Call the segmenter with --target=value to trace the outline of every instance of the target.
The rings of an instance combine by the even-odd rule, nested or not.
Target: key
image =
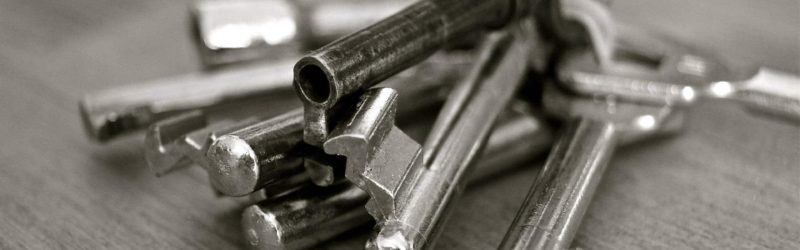
[[[746,63],[731,63],[723,60],[712,53],[682,43],[666,36],[654,34],[631,28],[626,28],[622,36],[613,63],[606,67],[600,67],[586,52],[571,56],[561,67],[560,77],[567,80],[565,86],[578,93],[612,95],[632,101],[688,106],[703,100],[723,99],[743,104],[756,114],[763,113],[794,121],[800,121],[800,77],[768,68],[750,65]]]
[[[683,127],[683,112],[667,105],[652,105],[622,102],[610,97],[584,97],[568,94],[551,84],[544,87],[544,106],[549,113],[563,115],[562,119],[569,121],[556,142],[544,167],[536,178],[523,204],[501,244],[499,249],[568,249],[570,245],[616,146],[620,143],[628,143],[661,135],[677,133]]]
[[[298,56],[306,51],[311,50],[378,21],[397,12],[411,3],[407,0],[381,0],[377,1],[359,0],[296,1],[282,0],[204,0],[196,3],[192,10],[193,31],[196,36],[194,40],[204,66],[219,66],[262,59],[272,59]]]
[[[322,146],[336,122],[331,120],[337,117],[335,108],[343,98],[362,91],[428,57],[451,41],[460,39],[468,34],[502,26],[519,16],[528,15],[529,0],[423,0],[415,3],[395,14],[373,25],[331,43],[305,56],[297,62],[294,72],[297,92],[305,107],[306,124],[304,130],[304,141],[312,145]]]
[[[370,199],[366,205],[367,210],[378,222],[376,233],[365,246],[369,249],[418,249],[434,245],[435,232],[445,223],[450,202],[456,200],[472,168],[472,164],[483,145],[498,114],[508,104],[527,71],[527,55],[531,45],[522,34],[513,35],[503,32],[490,35],[481,51],[481,55],[464,81],[454,89],[433,128],[444,126],[450,129],[436,129],[432,131],[446,131],[446,136],[432,136],[437,142],[424,144],[434,146],[424,149],[435,151],[423,160],[422,147],[393,125],[393,116],[396,104],[396,93],[390,89],[372,89],[362,96],[352,115],[337,125],[323,146],[326,153],[346,156],[347,160],[345,177],[370,195]],[[523,33],[522,27],[514,32]]]
[[[208,119],[202,111],[195,110],[162,120],[150,126],[145,137],[145,157],[149,167],[158,176],[162,176],[174,170],[193,165],[197,165],[205,169],[209,168],[205,155],[208,147],[220,136],[255,123],[260,119],[252,118],[237,122],[229,120],[222,120],[210,125]]]
[[[290,91],[292,79],[291,70],[295,60],[285,59],[278,61],[268,62],[207,72],[201,72],[144,83],[113,88],[87,95],[80,102],[80,113],[87,135],[99,142],[106,142],[118,136],[145,128],[155,122],[179,113],[197,109],[208,109],[252,98],[271,98],[281,102],[286,102],[285,98],[278,98],[271,96]]]
[[[243,211],[242,224],[245,237],[250,245],[259,249],[283,249],[288,250],[307,249],[328,241],[344,233],[368,224],[372,219],[363,207],[370,196],[350,183],[342,183],[328,187],[321,187],[310,185],[288,195],[274,200],[269,200],[250,206]],[[474,174],[470,178],[470,182],[478,182],[505,172],[546,152],[552,140],[551,132],[549,128],[538,115],[533,115],[526,111],[511,110],[501,118],[491,135]]]
[[[279,176],[286,176],[270,168],[287,169],[300,172],[304,167],[302,158],[310,154],[324,154],[320,148],[302,144],[303,111],[299,109],[279,118],[271,119],[220,137],[206,152],[210,164],[209,173],[214,187],[226,195],[235,196],[243,196],[260,189],[263,185],[280,180]],[[433,106],[442,100],[449,87],[464,71],[470,56],[462,55],[436,57],[432,60],[388,80],[382,86],[393,87],[404,93],[401,113],[410,114]],[[319,164],[314,164],[306,169],[311,179],[319,185],[329,185],[335,179],[333,169]],[[274,163],[274,161],[289,161],[283,165]],[[408,81],[416,84],[404,84]]]

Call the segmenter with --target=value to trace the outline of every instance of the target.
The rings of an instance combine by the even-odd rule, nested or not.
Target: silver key
[[[366,247],[370,249],[417,249],[433,245],[437,230],[445,222],[451,202],[455,200],[463,186],[479,150],[488,136],[497,114],[507,105],[526,73],[528,51],[531,45],[522,35],[516,36],[503,32],[489,35],[480,58],[466,80],[453,91],[434,127],[450,127],[442,130],[448,135],[431,137],[434,142],[429,144],[434,152],[430,157],[423,160],[422,147],[393,125],[393,117],[396,94],[388,89],[371,90],[364,94],[352,116],[344,120],[333,130],[324,147],[327,153],[347,156],[347,169],[344,175],[357,186],[369,193],[370,199],[366,206],[367,210],[378,222],[377,234],[371,238]]]
[[[205,156],[208,148],[219,136],[239,129],[257,122],[259,119],[253,118],[238,122],[227,120],[219,121],[209,125],[208,119],[202,111],[196,110],[165,119],[150,126],[145,137],[145,157],[149,167],[158,176],[164,175],[174,170],[193,165],[208,169],[208,164]]]
[[[144,83],[113,88],[87,95],[80,101],[80,112],[87,135],[101,143],[121,135],[145,128],[155,122],[180,113],[197,109],[205,109],[251,98],[272,98],[279,102],[294,101],[286,98],[277,98],[277,94],[292,91],[292,69],[295,59],[286,59],[275,61],[207,72],[201,72]]]

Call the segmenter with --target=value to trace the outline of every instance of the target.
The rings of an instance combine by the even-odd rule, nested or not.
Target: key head
[[[223,1],[205,0],[199,2],[194,6],[192,14],[195,37],[195,43],[200,53],[203,63],[207,66],[214,66],[263,58],[281,58],[291,55],[295,55],[304,48],[302,44],[304,25],[300,20],[299,11],[295,3],[285,0],[229,0]]]
[[[678,108],[667,105],[656,105],[621,101],[614,96],[606,95],[585,96],[573,94],[551,83],[547,83],[544,88],[543,98],[545,110],[549,113],[565,121],[580,117],[612,123],[621,136],[621,141],[626,142],[635,141],[653,136],[675,133],[683,129],[685,112]]]
[[[601,66],[589,51],[576,52],[564,57],[559,63],[558,76],[562,85],[575,92],[584,95],[615,95],[621,99],[638,102],[685,106],[690,105],[705,97],[715,97],[715,92],[719,92],[717,83],[725,81],[731,82],[737,79],[746,79],[753,76],[757,71],[751,67],[736,67],[725,62],[711,52],[700,49],[666,36],[623,26],[610,62]]]

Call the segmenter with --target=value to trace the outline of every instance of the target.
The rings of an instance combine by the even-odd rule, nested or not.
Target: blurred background
[[[246,246],[238,223],[242,205],[234,199],[215,198],[206,186],[206,176],[198,169],[157,179],[146,169],[141,150],[141,136],[129,136],[103,146],[86,139],[79,119],[77,101],[87,92],[200,70],[199,58],[191,43],[189,7],[193,1],[1,0],[0,9],[0,111],[0,249],[43,248],[95,249],[100,248],[136,249],[151,248],[235,249]],[[687,131],[680,136],[620,149],[611,162],[574,244],[587,249],[800,249],[800,125],[756,117],[739,108],[721,103],[707,103],[690,111]],[[800,1],[709,0],[701,1],[616,0],[609,4],[616,19],[669,34],[702,47],[712,49],[732,60],[746,60],[800,75]],[[539,161],[518,171],[477,186],[461,200],[437,247],[443,249],[491,249],[497,247],[543,161]],[[328,249],[354,249],[362,246],[368,227],[321,248]]]

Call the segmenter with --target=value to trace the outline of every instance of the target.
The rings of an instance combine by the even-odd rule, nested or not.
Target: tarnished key
[[[567,80],[563,82],[571,90],[585,94],[599,94],[614,95],[620,98],[639,102],[660,103],[675,105],[689,105],[705,99],[725,99],[744,104],[758,112],[764,112],[791,120],[800,121],[800,77],[790,74],[762,67],[753,66],[746,63],[733,63],[722,60],[713,53],[689,46],[664,35],[659,35],[636,29],[623,26],[619,42],[615,52],[614,62],[602,67],[587,53],[570,56],[561,66],[560,78]]]
[[[399,12],[368,27],[329,44],[308,54],[299,61],[295,67],[295,85],[298,94],[305,106],[305,117],[304,140],[311,145],[322,146],[336,122],[336,107],[342,99],[362,91],[399,72],[423,60],[442,48],[449,42],[462,38],[466,35],[492,28],[502,27],[518,17],[529,14],[529,0],[424,0],[418,1]]]
[[[337,236],[373,221],[364,208],[369,196],[363,191],[347,182],[329,187],[308,186],[281,198],[264,201],[246,208],[242,217],[243,232],[249,244],[258,249],[277,249],[292,250],[307,249],[332,239]],[[489,177],[506,172],[512,168],[539,156],[548,149],[552,142],[551,130],[538,115],[532,115],[525,111],[507,111],[507,114],[502,115],[493,131],[474,173],[470,178],[470,182],[483,180]]]
[[[293,0],[203,0],[196,3],[193,8],[193,31],[196,35],[195,42],[205,66],[217,66],[261,59],[283,58],[287,56],[298,56],[306,51],[311,50],[378,21],[410,5],[411,0]]]
[[[209,174],[216,189],[227,195],[240,196],[254,192],[268,183],[279,181],[283,171],[303,171],[303,157],[323,151],[317,147],[311,147],[302,143],[303,127],[303,111],[298,109],[280,117],[264,121],[220,137],[208,150],[207,155],[210,165]],[[401,113],[412,114],[442,101],[449,86],[465,72],[470,56],[462,55],[437,57],[408,71],[387,80],[382,86],[393,87],[402,92],[403,104]],[[330,184],[334,178],[332,168],[318,164],[311,164],[306,170],[314,182],[321,185]],[[280,164],[274,163],[277,161],[285,162]],[[411,81],[415,84],[406,84]]]
[[[352,115],[338,124],[324,144],[325,152],[348,157],[345,176],[357,186],[369,194],[370,199],[366,205],[367,210],[378,222],[376,233],[367,244],[367,249],[417,249],[433,246],[437,230],[444,224],[452,201],[456,200],[493,125],[499,112],[504,109],[527,72],[528,49],[533,45],[522,33],[531,31],[529,26],[520,25],[526,29],[515,26],[516,36],[506,32],[493,33],[486,40],[480,57],[463,83],[456,87],[444,107],[434,127],[446,126],[445,136],[433,136],[438,143],[425,143],[435,152],[423,160],[422,147],[393,125],[396,100],[396,93],[390,89],[376,89],[368,91],[362,96]]]
[[[293,58],[230,68],[215,71],[201,72],[139,84],[117,87],[87,95],[80,102],[80,110],[85,130],[90,137],[100,142],[104,142],[126,133],[145,128],[155,122],[173,115],[196,109],[204,109],[250,98],[267,98],[271,94],[277,95],[286,91],[291,91]],[[282,102],[286,102],[286,98],[276,98]]]
[[[683,113],[667,105],[651,105],[621,102],[611,97],[586,97],[567,94],[551,84],[545,87],[543,99],[546,110],[552,114],[561,115],[567,123],[550,154],[545,166],[537,176],[523,204],[501,244],[499,249],[567,249],[570,245],[616,146],[621,143],[679,131],[683,123]]]

